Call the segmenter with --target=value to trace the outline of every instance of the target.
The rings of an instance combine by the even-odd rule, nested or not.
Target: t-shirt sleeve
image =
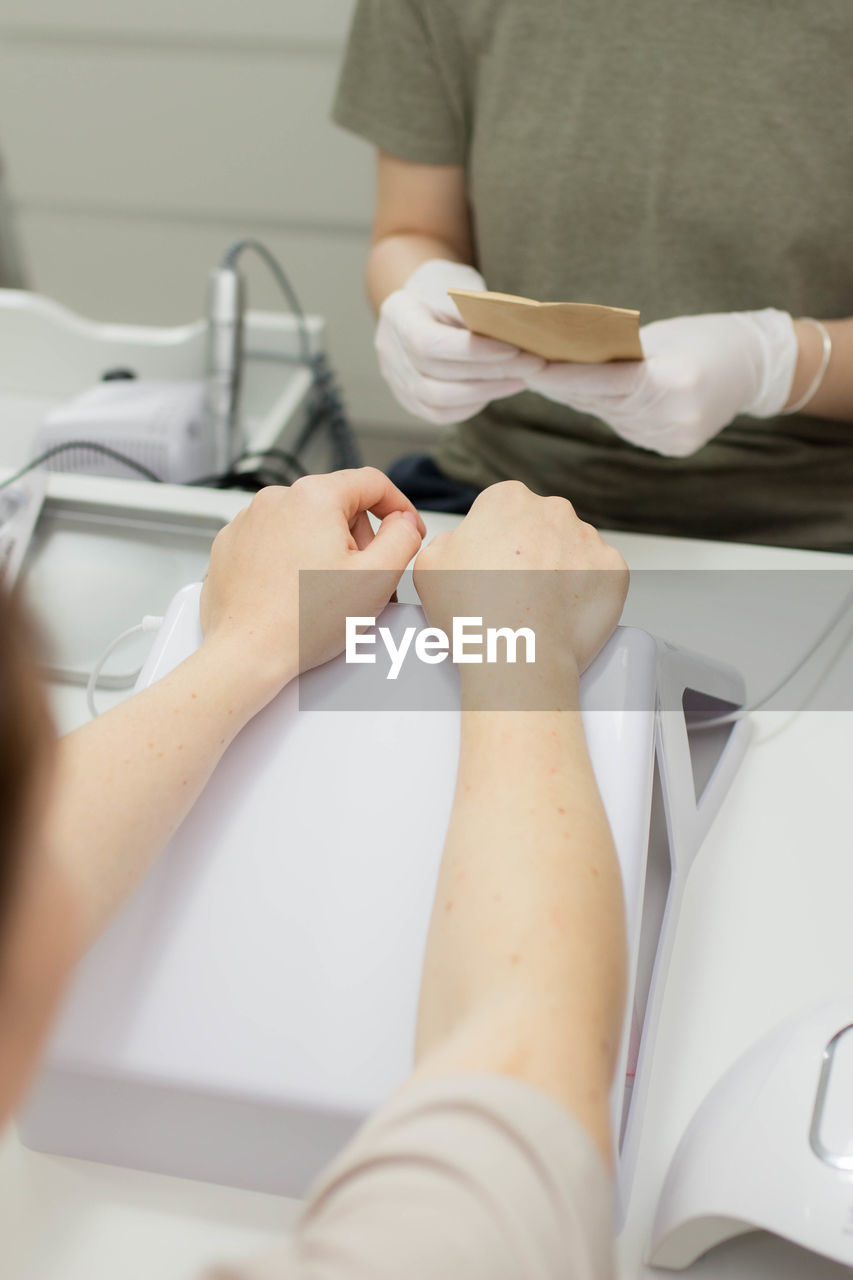
[[[408,1086],[367,1125],[315,1185],[287,1244],[245,1269],[213,1271],[205,1280],[452,1280],[608,1280],[613,1274],[612,1190],[602,1159],[583,1127],[556,1102],[520,1081],[498,1076],[441,1077]]]
[[[413,163],[447,165],[464,164],[466,149],[464,123],[441,65],[420,0],[357,0],[333,109],[333,121],[373,143],[381,150]]]

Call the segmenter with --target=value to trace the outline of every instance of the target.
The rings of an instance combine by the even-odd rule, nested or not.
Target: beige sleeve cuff
[[[609,1178],[593,1141],[577,1121],[556,1102],[523,1083],[507,1077],[485,1075],[435,1078],[405,1087],[360,1133],[315,1185],[288,1243],[242,1271],[211,1273],[212,1280],[368,1280],[520,1280],[606,1280],[613,1275],[612,1193]]]

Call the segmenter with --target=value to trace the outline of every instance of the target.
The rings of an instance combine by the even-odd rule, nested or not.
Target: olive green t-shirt
[[[490,289],[547,300],[589,301],[639,309],[643,323],[671,316],[775,307],[797,314],[831,319],[853,313],[853,9],[852,0],[642,0],[358,0],[334,111],[336,121],[405,161],[465,166],[479,267]],[[583,518],[606,527],[853,551],[853,426],[796,415],[768,420],[739,418],[688,460],[664,458],[626,443],[599,421],[526,392],[500,402],[453,430],[436,454],[441,469],[460,482],[482,486],[512,476],[538,491],[570,497]]]

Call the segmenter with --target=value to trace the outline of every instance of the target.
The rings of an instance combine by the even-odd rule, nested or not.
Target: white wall
[[[203,310],[207,271],[234,237],[257,234],[280,256],[306,308],[327,317],[332,358],[372,458],[379,461],[430,437],[394,403],[379,377],[372,348],[373,321],[364,297],[363,272],[372,204],[373,155],[369,146],[335,128],[327,119],[353,0],[72,0],[3,0],[0,16],[0,140],[32,287],[93,318],[171,324],[194,318]],[[279,307],[281,302],[262,269],[247,261],[251,305]]]

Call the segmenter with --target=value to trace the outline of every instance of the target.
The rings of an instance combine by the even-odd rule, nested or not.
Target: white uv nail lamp
[[[393,710],[401,685],[386,680],[382,664],[357,669],[374,677],[372,710],[340,710],[338,698],[355,671],[340,658],[303,678],[315,704],[334,709],[300,711],[297,688],[289,687],[240,734],[224,757],[203,796],[139,891],[80,965],[20,1126],[24,1143],[41,1150],[282,1194],[301,1195],[316,1174],[411,1070],[418,987],[431,905],[453,793],[460,735],[456,669],[418,664],[419,706],[446,706],[433,712]],[[629,1008],[612,1102],[620,1155],[622,1205],[627,1204],[661,997],[686,876],[745,750],[746,722],[689,734],[684,711],[726,709],[743,703],[743,681],[732,671],[629,628],[620,628],[582,679],[581,702],[591,755],[618,852],[625,886],[630,960]],[[162,677],[200,644],[199,584],[178,593],[139,680],[142,687]],[[394,603],[379,620],[397,636],[407,624],[424,625],[418,606]]]
[[[682,1270],[719,1242],[761,1228],[853,1268],[853,999],[849,997],[802,1012],[774,1028],[737,1059],[705,1098],[682,1136],[660,1194],[648,1257],[657,1266]]]

